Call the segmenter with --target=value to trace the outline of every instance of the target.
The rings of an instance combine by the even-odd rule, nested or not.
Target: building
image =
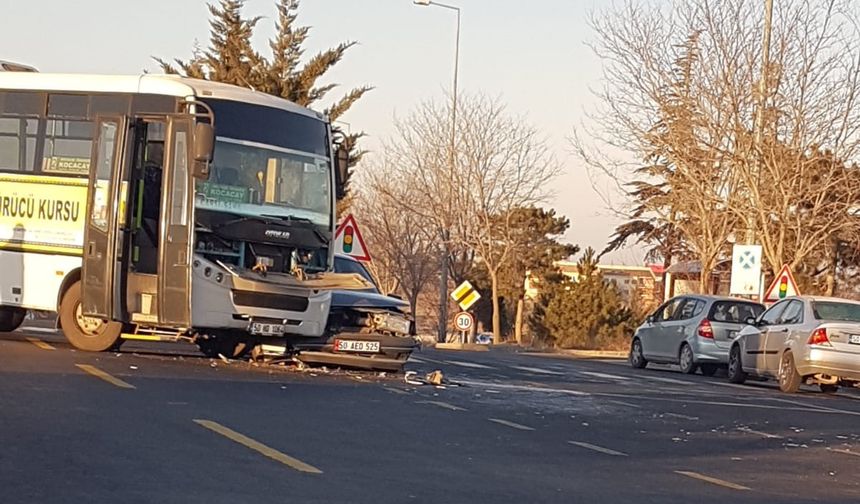
[[[661,302],[663,294],[663,267],[659,265],[633,266],[602,264],[598,264],[597,269],[603,276],[604,280],[611,283],[617,287],[622,296],[628,304],[642,306],[652,306]],[[576,261],[557,261],[555,264],[564,275],[574,281],[578,281],[579,275]],[[526,297],[532,299],[538,295],[538,287],[534,279],[526,279]]]

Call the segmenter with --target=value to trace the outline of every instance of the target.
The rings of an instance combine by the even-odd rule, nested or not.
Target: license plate
[[[376,341],[346,340],[337,339],[334,343],[334,347],[335,351],[370,353],[375,353],[380,351],[380,342]]]
[[[849,336],[849,343],[853,344],[857,344],[860,345],[860,334],[852,334],[850,335]]]
[[[283,334],[285,330],[283,324],[275,324],[255,322],[251,324],[250,333],[255,335],[274,336],[279,336]]]

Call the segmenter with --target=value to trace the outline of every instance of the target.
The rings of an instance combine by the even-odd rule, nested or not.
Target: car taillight
[[[819,328],[813,331],[808,340],[808,345],[824,345],[831,346],[830,340],[827,335],[827,332],[825,328]]]
[[[698,328],[698,336],[704,338],[710,339],[714,339],[714,334],[713,329],[708,319],[704,319],[700,324]]]

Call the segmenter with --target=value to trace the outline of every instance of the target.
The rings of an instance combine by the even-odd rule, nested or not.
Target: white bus
[[[0,77],[0,331],[15,330],[28,310],[56,311],[59,326],[74,347],[95,352],[115,348],[126,339],[161,340],[191,339],[207,353],[231,353],[252,337],[324,334],[331,296],[329,287],[343,288],[356,280],[332,273],[335,194],[341,189],[347,158],[343,148],[334,149],[330,125],[323,115],[270,95],[229,85],[166,75],[110,76],[1,72]]]

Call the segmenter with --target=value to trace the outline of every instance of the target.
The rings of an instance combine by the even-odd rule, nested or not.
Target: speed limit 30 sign
[[[454,325],[457,330],[465,332],[470,331],[474,324],[474,318],[472,314],[467,312],[460,312],[455,315],[454,320]]]

